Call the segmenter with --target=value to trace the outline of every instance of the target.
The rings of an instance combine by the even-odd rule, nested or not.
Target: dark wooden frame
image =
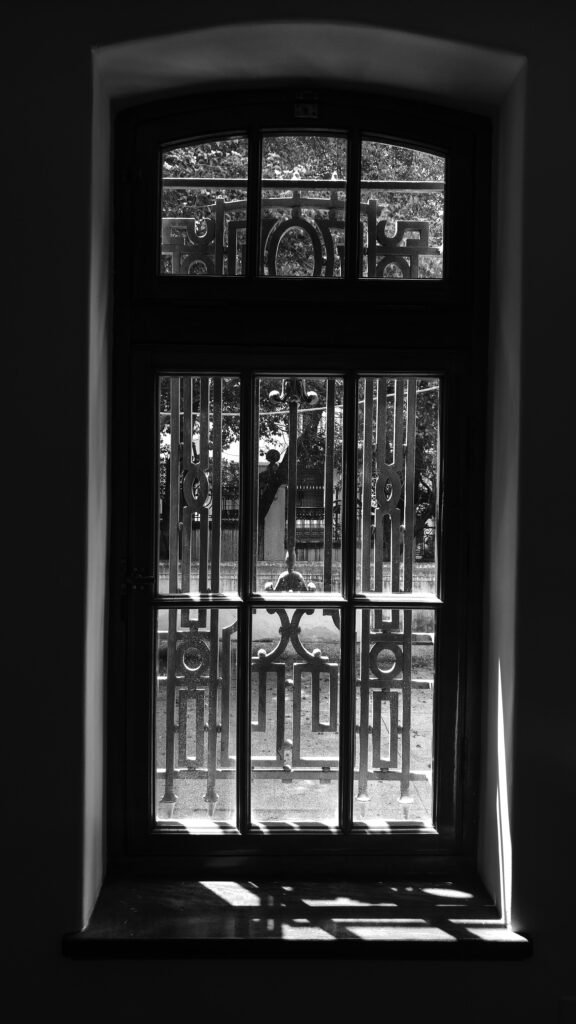
[[[293,113],[300,87],[240,94],[219,92],[165,100],[119,112],[116,119],[115,236],[115,309],[112,561],[110,594],[109,803],[109,858],[113,869],[159,874],[305,876],[341,875],[448,871],[474,862],[477,833],[477,804],[482,543],[477,508],[483,506],[483,450],[488,289],[489,128],[482,119],[357,91],[312,91],[321,114],[304,125]],[[435,736],[437,830],[404,826],[380,834],[356,829],[340,836],[310,828],[295,835],[280,827],[269,834],[190,835],[174,825],[150,827],[150,740],[152,723],[153,613],[155,601],[145,580],[154,574],[155,558],[153,522],[156,461],[155,381],[160,373],[220,373],[224,366],[229,373],[351,373],[440,375],[444,385],[442,471],[443,477],[441,598],[437,669],[443,681],[436,707]],[[162,278],[156,273],[158,146],[209,132],[213,134],[258,130],[347,131],[356,139],[364,132],[447,153],[446,271],[443,281],[326,280],[282,280],[258,277],[254,246],[245,278]],[[350,245],[358,234],[349,200],[347,232]],[[247,237],[255,235],[257,203],[253,203]],[[349,197],[360,171],[349,165]],[[235,339],[226,340],[226,322],[235,324]],[[248,197],[256,198],[257,178],[253,174]],[[245,714],[243,743],[247,746],[249,723]],[[252,170],[257,169],[257,148],[252,155]],[[355,342],[360,323],[363,342]]]

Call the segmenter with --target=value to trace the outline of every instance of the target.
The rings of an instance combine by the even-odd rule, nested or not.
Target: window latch
[[[148,587],[153,585],[155,578],[153,575],[147,575],[140,569],[134,569],[132,573],[126,576],[124,584],[127,589],[142,591]]]

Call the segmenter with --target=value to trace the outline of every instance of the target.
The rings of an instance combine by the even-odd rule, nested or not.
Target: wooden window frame
[[[482,588],[482,536],[469,530],[483,504],[483,457],[488,321],[489,126],[483,119],[358,90],[339,92],[309,86],[233,94],[217,90],[116,112],[115,238],[115,338],[113,380],[113,500],[110,599],[110,668],[108,788],[110,866],[115,869],[191,878],[209,870],[216,877],[323,875],[331,874],[379,877],[409,870],[439,873],[474,864],[477,839]],[[210,836],[150,825],[151,782],[149,745],[152,725],[153,601],[145,580],[154,575],[156,384],[159,374],[219,372],[234,374],[301,372],[303,376],[345,374],[438,376],[443,384],[441,473],[443,478],[441,624],[436,664],[444,682],[435,715],[435,760],[448,760],[435,771],[437,828],[429,830],[407,826],[384,832],[337,834],[309,830]],[[378,134],[403,144],[445,152],[447,159],[444,279],[431,281],[365,280],[351,273],[342,280],[259,278],[254,246],[245,277],[231,278],[162,277],[157,273],[158,231],[158,153],[162,145],[209,133],[214,136],[264,130],[325,131]],[[258,149],[250,156],[248,248],[256,227]],[[304,122],[293,111],[303,94],[317,105],[318,117]],[[349,200],[347,228],[350,246],[356,239]],[[349,167],[349,198],[360,176]],[[226,324],[234,323],[234,338],[226,337]]]

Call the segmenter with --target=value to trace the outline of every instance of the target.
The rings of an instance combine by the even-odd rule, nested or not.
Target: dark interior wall
[[[93,691],[99,642],[96,638],[85,670],[85,608],[88,600],[90,637],[101,636],[100,610],[85,573],[87,521],[96,530],[105,515],[101,492],[87,489],[88,367],[90,261],[91,49],[126,40],[235,21],[279,17],[349,20],[350,4],[317,0],[274,9],[253,0],[241,8],[222,0],[216,13],[208,4],[97,3],[3,6],[4,141],[8,286],[4,301],[11,437],[6,474],[9,533],[7,539],[10,618],[17,626],[5,649],[13,651],[4,729],[11,742],[5,818],[10,862],[7,890],[10,958],[23,1018],[58,1008],[65,1019],[107,1016],[152,1019],[154,1012],[233,1013],[250,1009],[253,1016],[334,1016],[341,1010],[397,1013],[407,998],[408,1020],[429,1012],[435,1020],[557,1020],[559,998],[575,994],[570,919],[575,903],[569,886],[574,807],[572,601],[569,573],[574,530],[568,488],[571,477],[571,282],[574,143],[570,128],[573,27],[566,4],[423,2],[391,6],[360,0],[354,6],[355,20],[514,52],[527,57],[523,232],[516,246],[525,286],[499,337],[498,374],[510,367],[511,387],[503,389],[503,401],[522,402],[511,422],[519,423],[517,510],[508,541],[518,547],[518,579],[499,579],[495,553],[491,567],[494,595],[502,594],[492,631],[514,632],[513,685],[507,713],[515,922],[534,936],[534,958],[518,965],[382,964],[313,964],[244,962],[188,964],[73,964],[59,956],[60,936],[81,922],[84,880],[84,735],[95,736],[102,707]],[[498,488],[505,489],[516,450],[513,438],[509,455],[496,445],[492,469],[492,519],[499,517]],[[86,777],[100,773],[97,744],[87,747]],[[521,347],[521,370],[506,358],[508,339]],[[101,457],[106,435],[92,432],[91,458]],[[507,261],[498,284],[503,293],[519,285],[506,277]],[[92,395],[104,392],[93,384],[104,365],[91,365]],[[284,984],[290,984],[292,999],[277,998]],[[513,597],[516,614],[502,622]],[[296,968],[303,987],[293,991]]]

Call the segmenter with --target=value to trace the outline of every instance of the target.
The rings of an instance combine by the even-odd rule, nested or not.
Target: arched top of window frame
[[[339,279],[350,275],[362,278],[441,281],[443,274],[443,248],[445,157],[364,135],[352,142],[350,136],[308,132],[230,136],[205,141],[193,139],[161,152],[161,243],[159,273],[163,275],[230,277],[246,274],[246,232],[248,220],[248,170],[250,145],[259,148],[258,230],[251,243],[257,247],[257,274],[262,277]],[[350,252],[345,216],[349,203],[360,224],[357,252]],[[348,184],[348,163],[360,161],[360,190],[350,195]]]
[[[377,306],[454,306],[472,308],[485,281],[488,246],[488,122],[482,118],[432,106],[361,92],[306,91],[285,88],[245,93],[214,93],[162,101],[123,112],[118,117],[121,177],[119,189],[125,188],[126,206],[120,213],[131,235],[133,299],[183,305],[220,301],[306,302],[313,300],[342,303],[368,299]]]

